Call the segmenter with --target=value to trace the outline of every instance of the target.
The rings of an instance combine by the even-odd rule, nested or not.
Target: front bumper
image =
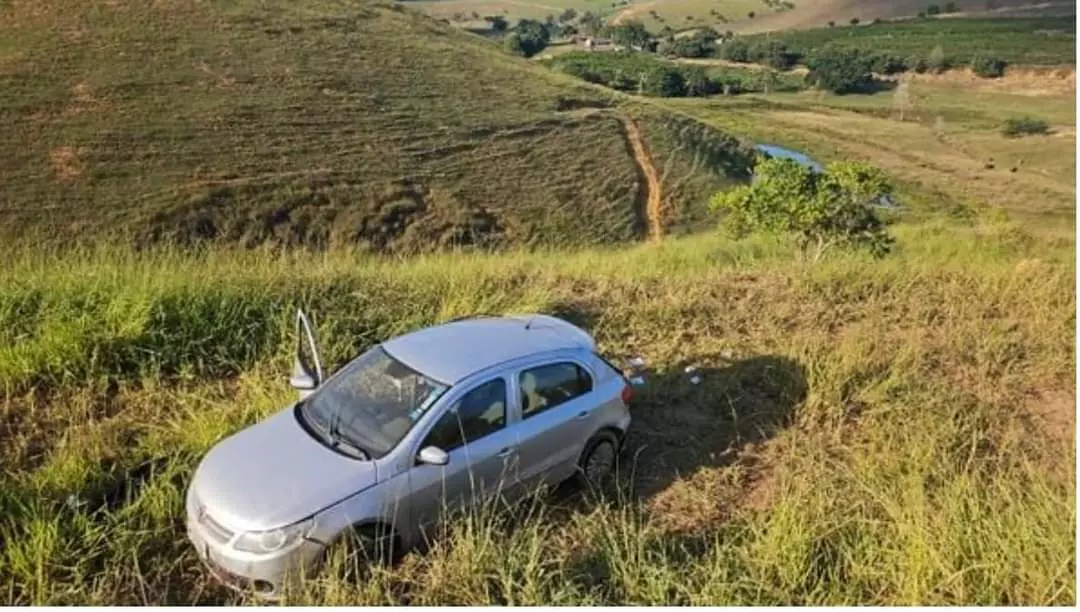
[[[305,539],[292,547],[269,555],[257,555],[236,550],[227,542],[221,542],[209,533],[190,513],[187,522],[187,535],[198,555],[214,577],[227,586],[247,592],[253,592],[262,597],[277,598],[283,595],[289,583],[313,572],[318,566],[325,548],[321,543]]]

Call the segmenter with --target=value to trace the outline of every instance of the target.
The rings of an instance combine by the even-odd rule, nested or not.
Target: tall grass
[[[650,362],[649,382],[640,394],[620,485],[600,495],[561,495],[515,512],[477,512],[451,524],[426,553],[412,553],[391,569],[358,566],[343,558],[292,596],[295,603],[700,604],[1066,604],[1075,602],[1075,512],[1073,406],[1053,399],[1073,396],[1074,246],[998,221],[959,226],[936,222],[898,226],[899,249],[887,260],[840,253],[815,266],[801,261],[790,245],[763,237],[740,243],[706,235],[627,249],[432,255],[396,262],[338,249],[323,254],[226,250],[129,253],[108,248],[70,252],[12,252],[0,278],[0,436],[0,591],[10,603],[218,603],[244,600],[210,581],[183,537],[183,492],[199,459],[217,440],[282,408],[294,395],[286,383],[294,307],[314,312],[323,348],[334,366],[381,338],[473,311],[551,311],[588,327],[614,359],[642,353]],[[691,386],[681,370],[697,365],[704,382]]]

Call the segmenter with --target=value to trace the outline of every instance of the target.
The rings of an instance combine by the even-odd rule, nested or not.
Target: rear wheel
[[[619,441],[617,436],[609,430],[604,430],[593,436],[586,445],[584,450],[578,462],[577,477],[578,482],[584,486],[594,489],[600,487],[614,471],[618,456]]]

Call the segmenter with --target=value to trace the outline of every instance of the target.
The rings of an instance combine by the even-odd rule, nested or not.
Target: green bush
[[[729,40],[720,46],[720,57],[726,60],[735,62],[746,63],[751,61],[751,48],[749,43],[745,40],[736,38]]]
[[[1030,117],[1021,117],[1007,119],[1002,128],[1002,133],[1007,137],[1018,137],[1026,135],[1034,135],[1045,134],[1049,132],[1049,125],[1046,120]]]
[[[985,78],[999,78],[1004,75],[1007,64],[1005,60],[998,57],[978,55],[972,59],[971,66],[974,73],[979,76]]]
[[[760,44],[751,46],[749,54],[752,60],[769,66],[778,70],[789,70],[801,59],[800,55],[789,50],[787,46],[783,41],[777,40],[770,40]]]
[[[539,22],[534,19],[523,19],[517,25],[505,43],[510,52],[525,57],[531,57],[541,52],[551,39],[551,33],[546,25]]]
[[[870,65],[872,72],[880,74],[890,75],[903,72],[908,69],[908,62],[901,58],[891,54],[885,53],[877,53],[872,55],[872,59],[870,61]]]
[[[756,232],[795,235],[801,249],[812,254],[815,260],[834,247],[866,248],[876,256],[883,256],[890,251],[893,241],[887,232],[884,224],[876,215],[874,206],[893,191],[881,171],[863,163],[853,162],[832,164],[825,172],[817,172],[789,159],[766,159],[757,165],[754,181],[749,185],[716,194],[709,204],[714,211],[727,213],[723,225],[738,236]]]

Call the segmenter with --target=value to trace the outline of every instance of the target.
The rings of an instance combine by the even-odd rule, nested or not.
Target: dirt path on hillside
[[[661,188],[659,175],[648,151],[644,140],[636,124],[628,117],[620,116],[625,129],[627,139],[631,147],[635,161],[645,182],[643,194],[638,197],[644,211],[647,222],[649,240],[653,242],[659,242],[663,234],[663,228],[661,214]]]
[[[654,0],[654,1],[633,4],[619,11],[611,22],[611,25],[620,25],[627,20],[654,7],[659,2]]]

